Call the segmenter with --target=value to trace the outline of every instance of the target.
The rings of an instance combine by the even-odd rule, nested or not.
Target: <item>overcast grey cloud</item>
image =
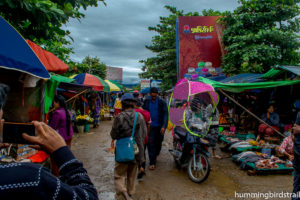
[[[98,7],[89,7],[84,13],[86,17],[79,22],[78,20],[71,20],[67,25],[67,29],[69,29],[74,40],[73,46],[75,53],[70,57],[77,61],[81,61],[87,55],[99,57],[101,61],[110,66],[121,67],[125,70],[123,76],[124,82],[137,82],[141,65],[138,61],[154,55],[150,51],[145,48],[145,44],[150,44],[155,32],[149,32],[147,27],[158,25],[160,16],[168,16],[169,12],[163,6],[170,5],[186,12],[200,12],[204,9],[212,9],[221,11],[232,10],[238,6],[237,0],[149,0],[106,0],[107,7],[100,3]]]

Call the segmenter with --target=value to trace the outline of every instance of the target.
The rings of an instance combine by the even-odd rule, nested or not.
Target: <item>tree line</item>
[[[155,56],[139,61],[143,64],[142,70],[144,71],[140,74],[140,78],[150,78],[163,80],[162,85],[163,89],[169,89],[174,86],[177,80],[176,63],[176,20],[178,16],[221,16],[217,22],[225,26],[222,41],[225,46],[226,54],[222,59],[222,65],[220,66],[226,74],[233,75],[243,73],[263,73],[270,69],[273,65],[299,65],[300,58],[299,49],[300,45],[299,38],[299,12],[300,14],[299,4],[300,0],[239,0],[240,6],[231,12],[228,11],[222,12],[211,9],[202,11],[201,13],[195,12],[184,13],[184,11],[171,6],[164,6],[171,14],[167,17],[160,17],[160,23],[153,27],[149,27],[148,30],[156,32],[156,35],[152,38],[151,45],[144,46],[155,54]]]
[[[71,36],[71,32],[63,27],[70,19],[75,19],[79,20],[85,17],[80,9],[86,10],[89,6],[93,6],[97,7],[100,3],[105,4],[104,0],[28,0],[24,1],[16,0],[5,0],[0,2],[0,15],[5,19],[25,38],[30,40],[39,45],[44,49],[51,52],[63,61],[70,66],[69,70],[66,75],[77,73],[85,73],[90,72],[104,79],[106,74],[106,65],[98,59],[100,58],[88,56],[80,62],[76,62],[70,59],[70,54],[73,53],[73,48],[69,45],[74,41]]]

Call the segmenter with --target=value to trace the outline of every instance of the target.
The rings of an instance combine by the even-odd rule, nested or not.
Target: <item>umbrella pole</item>
[[[282,134],[282,133],[275,129],[264,121],[257,116],[249,110],[239,103],[233,98],[229,95],[225,93],[222,89],[219,89],[220,92],[227,97],[237,105],[243,109],[255,118],[260,122],[266,125],[279,135],[285,138],[286,136]]]

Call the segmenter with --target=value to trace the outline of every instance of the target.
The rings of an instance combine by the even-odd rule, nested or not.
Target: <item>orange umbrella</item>
[[[62,61],[56,56],[50,52],[42,49],[42,48],[33,42],[29,40],[25,40],[35,53],[46,68],[49,72],[53,72],[57,74],[61,74],[67,72],[69,66]]]

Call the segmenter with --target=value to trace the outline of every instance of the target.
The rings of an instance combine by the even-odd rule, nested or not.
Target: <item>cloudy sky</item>
[[[164,5],[170,5],[186,12],[200,12],[204,9],[213,9],[223,11],[228,10],[232,10],[238,6],[237,0],[105,0],[106,6],[99,2],[98,8],[90,7],[84,12],[85,18],[80,21],[76,20],[71,20],[66,27],[72,32],[70,33],[74,40],[73,46],[75,53],[71,56],[73,60],[80,61],[87,55],[99,57],[101,61],[110,66],[117,67],[122,67],[124,72],[123,79],[125,83],[138,82],[138,75],[141,71],[141,65],[138,61],[154,55],[150,51],[145,48],[145,44],[150,44],[155,32],[149,32],[147,27],[158,25],[160,16],[168,16],[169,12],[164,7]]]

